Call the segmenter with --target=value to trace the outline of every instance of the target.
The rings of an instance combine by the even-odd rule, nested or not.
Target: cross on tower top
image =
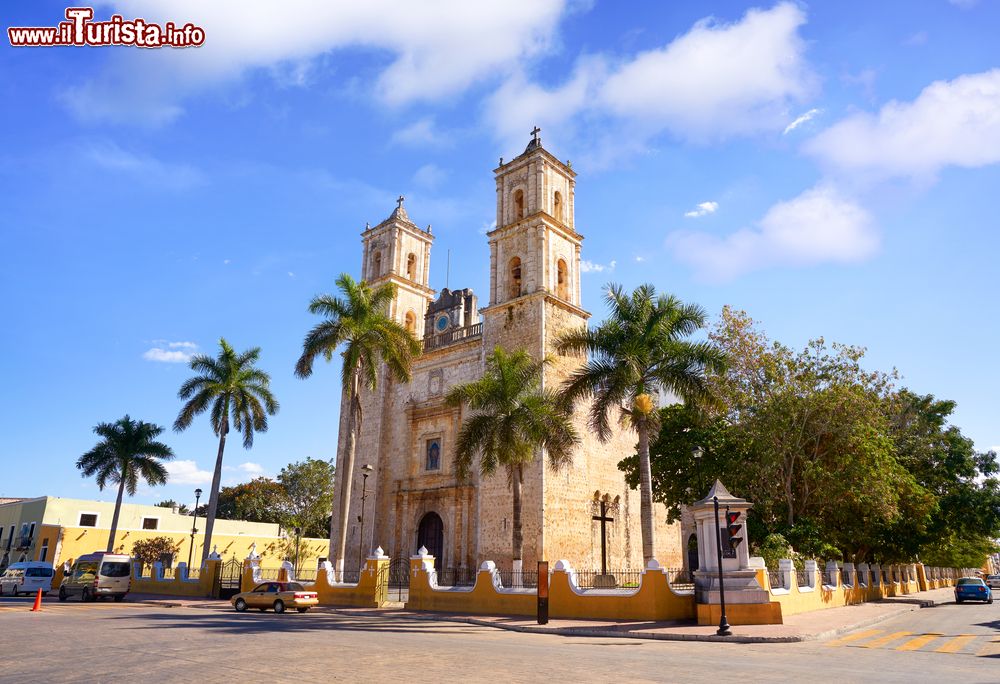
[[[400,195],[397,199],[397,207],[402,209],[402,205],[405,199],[404,195]]]
[[[536,125],[531,132],[533,136],[533,140],[536,144],[539,142],[538,137],[538,133],[542,130]]]

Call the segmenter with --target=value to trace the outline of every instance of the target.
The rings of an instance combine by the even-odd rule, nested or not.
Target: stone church
[[[488,234],[490,287],[485,308],[470,289],[434,291],[429,285],[432,232],[410,221],[401,199],[389,218],[362,232],[362,278],[374,286],[394,282],[398,291],[389,313],[423,342],[423,352],[413,363],[411,383],[398,384],[381,374],[377,392],[363,394],[364,419],[357,444],[344,568],[358,568],[359,557],[380,546],[392,557],[408,557],[423,545],[436,557],[438,568],[475,568],[488,559],[509,570],[512,559],[512,497],[504,470],[489,478],[458,479],[453,464],[453,450],[464,412],[446,405],[443,397],[451,386],[480,378],[487,354],[497,345],[555,359],[544,373],[544,387],[556,388],[583,359],[579,356],[557,356],[553,345],[560,332],[585,325],[591,315],[582,307],[580,281],[582,235],[576,229],[574,216],[575,172],[543,147],[536,130],[524,153],[496,168],[496,228]],[[569,560],[577,570],[600,569],[601,558],[600,500],[605,501],[608,567],[618,569],[642,568],[639,492],[629,489],[617,465],[621,458],[635,452],[636,434],[621,427],[611,441],[603,444],[586,426],[582,409],[574,418],[582,439],[570,466],[554,472],[541,454],[525,470],[522,509],[524,568],[532,568],[537,560]],[[682,557],[679,525],[667,526],[665,508],[656,503],[656,557],[663,566],[681,567]],[[341,410],[337,474],[345,443],[346,409]],[[339,501],[342,483],[338,477],[334,501]]]

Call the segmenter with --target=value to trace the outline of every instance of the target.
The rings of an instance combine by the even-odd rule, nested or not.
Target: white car
[[[1000,574],[995,574],[993,575],[988,575],[985,579],[986,584],[991,588],[1000,588]]]
[[[54,572],[53,564],[42,562],[19,562],[9,566],[0,578],[0,595],[35,594],[40,588],[44,594],[51,591]]]

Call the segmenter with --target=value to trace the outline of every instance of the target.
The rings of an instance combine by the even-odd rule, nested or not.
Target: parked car
[[[991,589],[996,588],[1000,588],[1000,574],[996,574],[992,575],[988,575],[986,578],[986,583]]]
[[[968,600],[983,601],[991,605],[993,601],[991,589],[981,578],[964,577],[959,579],[955,587],[955,599],[956,603],[960,604]]]
[[[66,601],[70,596],[79,595],[84,602],[94,601],[99,598],[111,597],[117,602],[122,601],[130,589],[132,559],[127,555],[98,552],[80,556],[74,564],[69,575],[65,577],[59,589],[59,601]]]
[[[240,612],[246,611],[250,607],[258,609],[262,612],[270,608],[276,613],[282,613],[288,608],[293,608],[302,613],[306,612],[312,607],[318,604],[318,596],[316,592],[305,590],[301,584],[296,582],[266,582],[257,586],[251,591],[239,593],[232,597],[231,601],[235,609]]]
[[[0,595],[7,594],[14,596],[21,594],[35,594],[40,588],[44,594],[51,590],[54,573],[53,564],[37,561],[15,563],[9,566],[0,578]]]

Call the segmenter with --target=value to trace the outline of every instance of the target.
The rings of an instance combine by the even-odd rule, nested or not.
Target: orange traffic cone
[[[41,611],[42,595],[43,591],[39,589],[36,595],[33,607],[32,606],[31,612],[37,612]]]

